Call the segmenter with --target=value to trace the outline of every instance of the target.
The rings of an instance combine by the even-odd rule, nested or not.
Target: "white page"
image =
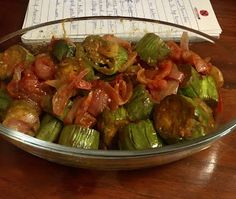
[[[30,0],[29,3],[23,27],[27,27],[50,21],[71,17],[92,16],[103,16],[107,15],[116,16],[130,16],[153,19],[171,22],[192,28],[204,32],[213,36],[219,36],[221,30],[216,17],[209,0],[49,0]],[[137,30],[145,25],[142,23],[134,23],[133,27],[129,27],[115,23],[103,21],[99,23],[94,22],[83,22],[79,24],[75,23],[71,24],[70,27],[66,27],[68,35],[74,37],[80,33],[91,33],[91,29],[95,30],[94,33],[115,33],[124,32],[124,30],[128,31],[135,26]],[[35,40],[43,37],[41,33],[45,34],[45,30],[38,33],[23,36],[25,40]],[[46,32],[57,35],[63,34],[62,27],[54,26],[52,31],[51,29],[46,31]],[[160,33],[163,30],[151,27],[146,30]],[[206,11],[208,16],[201,15],[200,11]],[[178,36],[177,32],[175,36]]]

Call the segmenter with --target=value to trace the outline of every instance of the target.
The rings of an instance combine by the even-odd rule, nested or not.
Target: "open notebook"
[[[171,22],[192,28],[208,34],[215,37],[219,37],[222,30],[221,29],[209,0],[30,0],[24,22],[23,28],[46,22],[70,17],[93,16],[130,16],[143,18],[156,19]],[[82,34],[91,33],[91,28],[95,29],[96,34],[125,32],[123,30],[130,31],[128,26],[118,26],[114,21],[113,24],[91,22],[91,21],[81,23],[71,23],[69,29],[67,26],[67,35],[75,38]],[[23,40],[27,42],[37,41],[44,38],[45,40],[45,33],[59,35],[63,32],[62,28],[58,26],[50,27],[50,30],[39,30],[36,32],[24,35]],[[163,32],[168,30],[157,30],[152,27],[147,27],[147,30],[151,32]],[[136,28],[144,25],[140,23],[135,23]],[[181,35],[176,33],[174,36],[178,37]]]

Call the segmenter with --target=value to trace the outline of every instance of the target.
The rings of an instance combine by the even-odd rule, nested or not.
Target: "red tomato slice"
[[[91,115],[88,111],[90,105],[91,105],[93,94],[92,90],[87,97],[82,98],[82,99],[76,112],[74,123],[85,127],[92,127],[96,122],[96,118]]]
[[[88,112],[92,114],[92,115],[96,117],[97,116],[105,109],[108,104],[109,98],[108,94],[103,90],[99,89],[94,89],[96,90],[92,91],[92,98],[88,108]]]
[[[162,79],[168,76],[170,73],[174,64],[173,63],[171,60],[164,60],[157,66],[159,67],[158,70],[158,74],[156,74],[154,80],[161,79]]]
[[[109,108],[112,110],[116,110],[118,108],[119,104],[119,98],[118,94],[114,88],[107,82],[101,81],[103,80],[97,80],[95,84],[95,88],[98,88],[102,90],[107,94],[109,98],[108,103]]]
[[[47,80],[54,79],[54,78],[56,71],[56,67],[53,61],[50,56],[45,54],[42,54],[37,56],[34,64],[33,69],[37,77],[41,80]]]
[[[24,72],[23,77],[19,80],[13,80],[7,85],[7,89],[9,93],[13,98],[22,99],[31,99],[31,100],[40,104],[41,101],[43,96],[47,94],[43,91],[43,90],[41,85],[37,78],[32,71],[28,70]]]
[[[166,80],[163,78],[166,78],[171,72],[174,64],[173,63],[171,60],[163,60],[158,66],[158,70],[152,69],[154,70],[140,69],[137,74],[137,78],[139,82],[144,84],[148,86],[148,87],[152,89],[155,88],[160,90],[161,89],[165,89],[166,85]]]

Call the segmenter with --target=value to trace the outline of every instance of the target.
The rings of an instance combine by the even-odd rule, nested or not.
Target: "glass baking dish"
[[[0,43],[1,51],[16,43],[22,43],[30,48],[39,48],[49,42],[52,36],[59,37],[68,37],[75,41],[80,41],[88,35],[97,34],[101,35],[106,34],[113,34],[119,37],[127,39],[131,41],[136,41],[148,32],[154,32],[160,36],[163,40],[174,40],[178,41],[183,32],[188,32],[191,48],[202,57],[211,57],[212,63],[218,67],[222,72],[224,76],[224,85],[222,89],[223,111],[218,115],[217,120],[218,125],[215,131],[203,137],[181,143],[164,146],[165,147],[143,150],[128,151],[110,150],[90,150],[63,146],[55,143],[51,143],[37,139],[28,135],[12,130],[0,125],[0,133],[1,137],[18,147],[41,158],[61,164],[76,167],[95,169],[124,170],[125,169],[136,169],[166,164],[186,157],[205,149],[209,147],[224,136],[234,131],[236,124],[236,112],[232,111],[236,109],[236,91],[235,87],[236,83],[236,60],[233,53],[216,38],[189,28],[163,21],[126,17],[99,16],[101,17],[88,17],[72,18],[54,21],[19,30],[0,39]]]

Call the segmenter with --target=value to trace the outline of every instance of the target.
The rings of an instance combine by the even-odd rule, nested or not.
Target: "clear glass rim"
[[[137,150],[133,151],[123,150],[92,150],[76,148],[69,147],[53,143],[50,143],[19,132],[7,128],[0,124],[0,132],[3,136],[25,144],[26,145],[41,149],[47,151],[68,155],[76,156],[81,157],[81,156],[101,158],[133,158],[142,156],[146,156],[161,155],[168,153],[174,153],[186,150],[195,148],[199,146],[205,145],[214,141],[232,132],[236,127],[236,119],[234,119],[216,131],[203,137],[198,138],[193,140],[186,141],[182,143],[167,145],[161,148],[156,148],[144,150]],[[201,36],[214,43],[221,43],[218,39],[211,36],[202,32],[180,25],[164,21],[142,18],[133,17],[115,16],[89,16],[85,17],[81,17],[69,18],[47,22],[19,30],[0,38],[0,44],[1,44],[15,37],[35,29],[46,26],[66,22],[106,19],[113,20],[127,20],[147,22],[155,23],[174,27],[194,33]]]
[[[93,157],[108,158],[125,158],[145,156],[162,155],[172,153],[180,152],[189,149],[193,149],[211,143],[228,134],[232,132],[236,129],[236,118],[222,127],[217,131],[202,137],[180,143],[175,144],[167,145],[161,148],[155,148],[143,150],[104,150],[100,149],[96,150],[85,149],[69,147],[41,140],[23,133],[13,130],[7,128],[0,124],[0,133],[4,136],[32,147],[37,148],[43,149],[43,150],[62,154],[66,155],[81,156]]]
[[[87,16],[85,17],[77,17],[67,18],[56,20],[38,24],[36,25],[21,29],[6,35],[0,38],[0,43],[2,43],[19,35],[21,35],[29,31],[42,27],[46,26],[51,25],[68,22],[79,21],[98,20],[119,20],[136,21],[153,23],[165,25],[170,26],[184,30],[194,33],[203,37],[206,39],[210,40],[212,42],[219,42],[219,40],[218,39],[207,34],[191,28],[177,24],[176,24],[169,22],[153,19],[144,18],[138,17],[115,16]]]

